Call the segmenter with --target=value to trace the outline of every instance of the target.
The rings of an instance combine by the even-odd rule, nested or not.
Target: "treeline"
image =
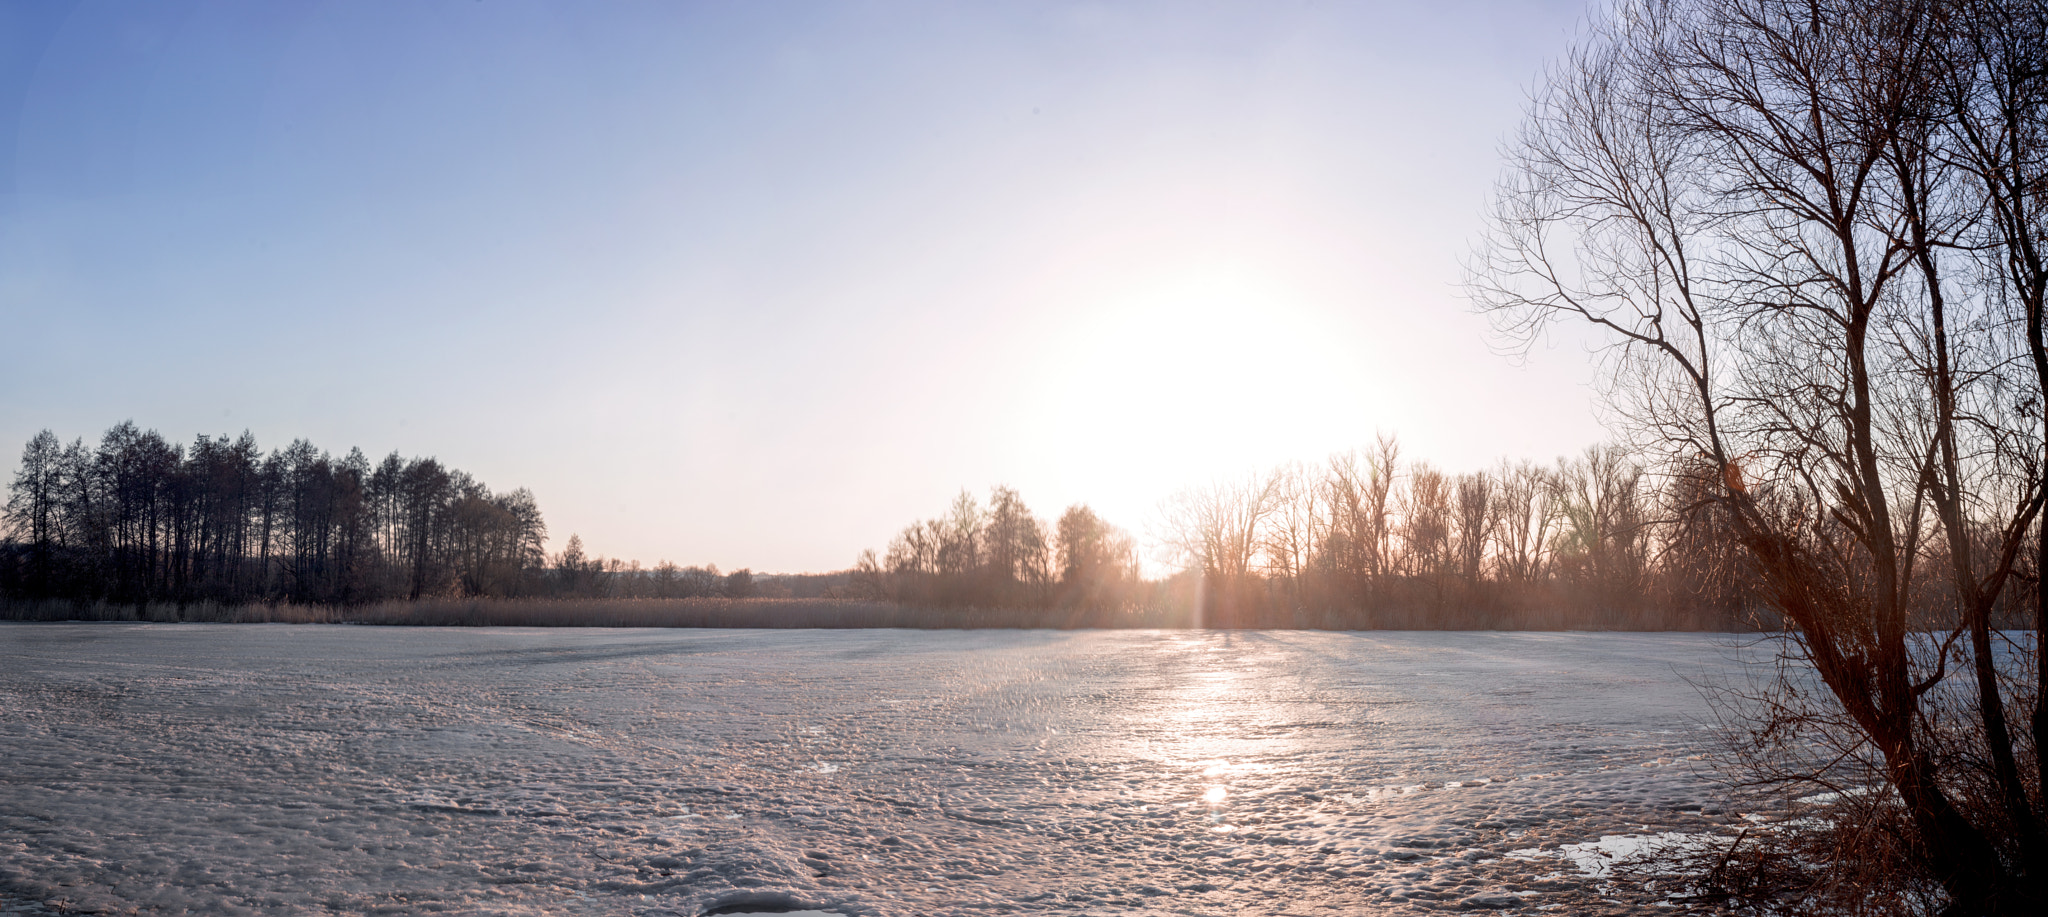
[[[683,567],[664,560],[649,568],[636,561],[587,556],[579,536],[572,534],[561,553],[552,558],[545,584],[549,597],[615,599],[685,599],[716,598],[741,599],[768,596],[780,598],[817,597],[817,590],[803,596],[779,580],[804,580],[808,577],[778,578],[774,586],[765,589],[749,568],[721,574],[715,565]]]
[[[1523,462],[1455,476],[1403,458],[1394,438],[1316,465],[1294,464],[1246,479],[1187,489],[1167,502],[1147,542],[1179,572],[1158,581],[1143,577],[1138,539],[1079,504],[1047,523],[1012,488],[996,487],[984,501],[964,492],[943,515],[906,527],[881,554],[866,551],[851,572],[786,576],[590,556],[573,534],[559,554],[545,555],[546,524],[530,491],[500,492],[431,458],[368,460],[359,449],[337,457],[303,440],[265,454],[251,435],[200,437],[185,447],[123,422],[92,445],[42,431],[27,444],[6,504],[0,554],[0,598],[132,606],[358,605],[395,600],[466,598],[639,600],[772,598],[881,600],[985,625],[997,619],[1063,626],[1658,628],[1754,627],[1759,603],[1744,592],[1742,562],[1712,525],[1712,503],[1700,497],[1730,471],[1663,469],[1653,475],[1618,447],[1597,447],[1547,466]],[[989,617],[991,609],[1033,613]]]
[[[664,559],[649,567],[636,560],[586,556],[579,536],[571,535],[562,552],[549,559],[546,596],[557,598],[641,600],[646,599],[843,599],[849,597],[854,571],[790,574],[757,574],[747,567],[722,574],[716,565],[680,566]]]
[[[516,596],[543,592],[545,523],[532,494],[523,488],[500,494],[466,473],[429,458],[406,459],[395,453],[374,464],[357,448],[338,458],[302,439],[265,454],[252,435],[199,437],[187,448],[127,421],[107,431],[95,446],[76,439],[66,445],[46,429],[25,446],[6,507],[9,538],[0,561],[0,590],[12,597],[124,603],[173,602],[344,604],[445,594]]]
[[[1367,451],[1340,454],[1319,465],[1295,464],[1246,479],[1187,489],[1165,503],[1155,538],[1162,557],[1182,570],[1162,582],[1140,577],[1135,541],[1082,506],[1074,506],[1051,528],[1034,517],[1014,490],[997,487],[986,505],[963,493],[945,515],[907,527],[881,556],[867,551],[856,566],[857,594],[925,606],[1076,608],[1088,623],[1110,624],[1169,611],[1193,626],[1238,627],[1746,629],[1762,623],[1737,559],[1698,499],[1701,469],[1651,475],[1619,447],[1602,446],[1548,465],[1503,462],[1496,468],[1453,476],[1425,462],[1404,462],[1397,441],[1388,436]]]
[[[389,600],[458,597],[541,598],[741,598],[823,592],[804,578],[758,583],[748,569],[721,574],[715,567],[681,567],[665,561],[647,569],[620,560],[587,556],[576,535],[553,558],[543,554],[547,529],[534,496],[524,487],[499,494],[473,476],[429,458],[386,457],[374,464],[357,448],[338,458],[302,439],[265,454],[252,435],[195,438],[188,448],[127,421],[107,431],[95,446],[42,431],[26,445],[5,506],[0,544],[0,598],[122,605],[358,605]]]
[[[970,493],[962,492],[945,515],[909,526],[893,540],[882,558],[870,549],[859,556],[847,592],[851,597],[892,601],[911,606],[965,609],[1068,609],[1087,614],[1071,623],[1101,626],[1119,623],[1119,614],[1151,603],[1153,585],[1143,580],[1134,539],[1103,520],[1085,505],[1070,506],[1051,529],[1031,512],[1014,489],[996,487],[986,508]]]
[[[1396,439],[1384,436],[1369,450],[1339,454],[1318,465],[1293,464],[1249,479],[1186,490],[1167,503],[1162,534],[1168,551],[1202,582],[1201,608],[1213,626],[1272,626],[1289,621],[1344,627],[1745,629],[1763,624],[1745,570],[1699,497],[1704,474],[1721,477],[1721,469],[1648,469],[1617,446],[1596,446],[1549,464],[1503,461],[1493,468],[1453,475],[1425,461],[1405,462]]]

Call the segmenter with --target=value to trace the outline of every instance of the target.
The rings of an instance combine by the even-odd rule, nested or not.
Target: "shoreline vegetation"
[[[1190,605],[1108,611],[1077,608],[943,608],[858,599],[810,598],[561,599],[445,598],[385,601],[352,606],[281,603],[224,604],[212,602],[127,604],[50,599],[0,599],[0,621],[270,624],[333,624],[411,627],[544,627],[770,629],[1169,629],[1388,631],[1450,630],[1659,632],[1725,630],[1729,628],[1646,626],[1624,618],[1603,623],[1566,615],[1533,615],[1505,620],[1494,626],[1445,627],[1436,616],[1423,612],[1336,615],[1303,611],[1289,618],[1236,624],[1202,622]]]
[[[302,439],[266,453],[249,433],[176,443],[129,421],[111,428],[95,443],[38,432],[23,449],[0,524],[0,620],[297,621],[570,626],[861,627],[1133,627],[1506,630],[1748,631],[1777,629],[1777,619],[1751,589],[1748,563],[1717,530],[1726,522],[1699,498],[1730,469],[1656,466],[1617,446],[1597,446],[1546,465],[1521,460],[1458,475],[1404,455],[1395,437],[1381,435],[1370,448],[1181,490],[1135,535],[1077,503],[1052,518],[1039,517],[1011,487],[961,493],[939,516],[910,524],[880,550],[863,551],[848,570],[778,575],[592,556],[573,533],[553,554],[537,498],[523,487],[503,492],[433,458],[329,453]],[[1142,555],[1174,572],[1147,577]]]

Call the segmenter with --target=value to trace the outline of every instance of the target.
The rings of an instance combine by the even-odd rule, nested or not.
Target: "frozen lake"
[[[1008,914],[1395,914],[1478,908],[1616,913],[1567,862],[1504,852],[1720,823],[1713,786],[1693,756],[1709,749],[1707,707],[1686,679],[1734,672],[1736,638],[1701,634],[428,629],[266,625],[0,625],[0,912],[52,907],[166,913],[696,914],[723,905],[829,908],[845,915]]]

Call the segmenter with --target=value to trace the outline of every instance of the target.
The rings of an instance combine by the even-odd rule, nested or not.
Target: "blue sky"
[[[558,546],[573,531],[601,554],[770,570],[838,569],[961,490],[1008,482],[1045,518],[1082,500],[1139,534],[1174,489],[1401,435],[1410,454],[1461,471],[1507,456],[1547,459],[1598,440],[1584,348],[1561,341],[1521,366],[1495,355],[1457,285],[1508,135],[1544,63],[1563,52],[1585,10],[1581,3],[463,3],[0,3],[0,341],[0,469],[37,429],[90,439],[125,418],[175,439],[249,429],[269,448],[302,436],[328,449],[435,456],[500,488],[532,487]]]

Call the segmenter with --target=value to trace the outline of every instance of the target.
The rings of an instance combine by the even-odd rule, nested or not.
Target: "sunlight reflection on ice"
[[[1180,634],[1160,642],[1159,651],[1176,659],[1166,664],[1177,675],[1175,689],[1156,710],[1155,728],[1137,732],[1143,756],[1164,767],[1162,788],[1171,796],[1215,809],[1229,801],[1243,800],[1256,808],[1275,780],[1286,781],[1289,773],[1306,765],[1304,741],[1315,741],[1315,732],[1290,723],[1295,717],[1275,701],[1288,696],[1283,684],[1292,680],[1287,671],[1268,665],[1274,654],[1261,644],[1226,634]],[[1223,820],[1212,811],[1210,821]]]

